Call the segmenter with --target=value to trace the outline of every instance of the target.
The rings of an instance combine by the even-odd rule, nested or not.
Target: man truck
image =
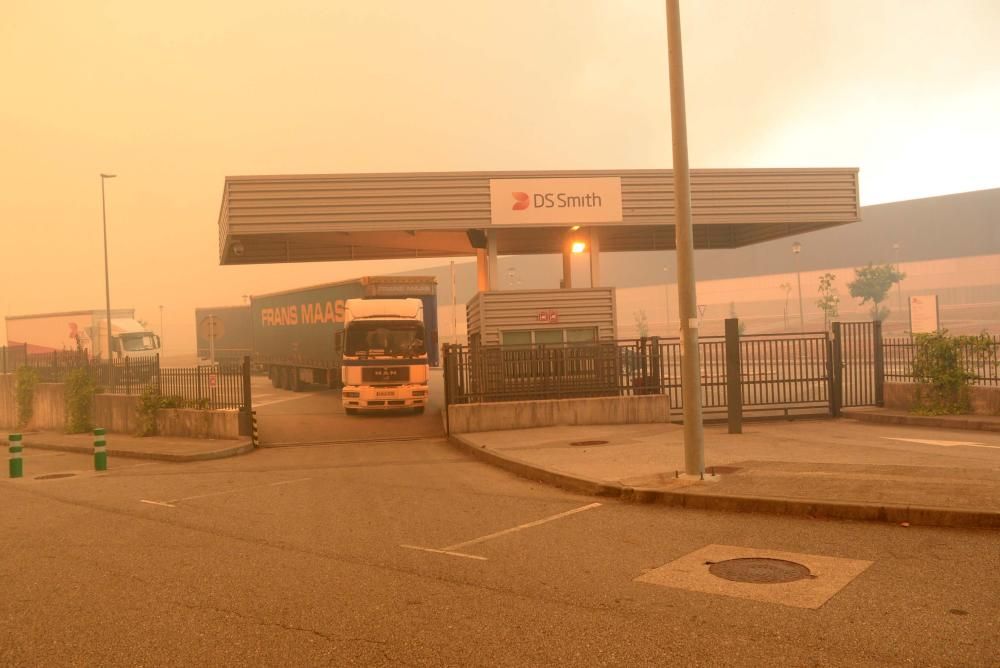
[[[86,310],[80,311],[6,317],[6,334],[9,347],[26,346],[29,354],[69,351],[84,351],[90,359],[105,359],[108,353],[107,334],[107,314],[105,310]],[[151,355],[160,353],[160,338],[135,319],[134,309],[111,309],[111,354],[116,361],[128,357]]]
[[[333,388],[342,388],[342,400],[347,413],[405,408],[421,411],[426,406],[428,365],[437,363],[437,323],[436,282],[433,277],[401,277],[387,276],[362,278],[251,297],[250,304],[255,364],[265,367],[274,387],[300,391],[306,383],[321,384]]]

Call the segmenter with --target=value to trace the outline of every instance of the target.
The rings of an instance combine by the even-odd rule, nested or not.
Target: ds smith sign
[[[591,178],[537,179],[490,179],[491,223],[497,225],[546,225],[611,223],[622,222],[621,178],[617,177],[597,177]]]

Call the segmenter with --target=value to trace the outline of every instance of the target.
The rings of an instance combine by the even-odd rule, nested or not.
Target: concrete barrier
[[[668,395],[648,395],[650,396],[606,397],[528,401],[500,402],[454,405],[447,407],[447,421],[452,434],[566,425],[632,424],[670,422],[670,403]]]
[[[170,436],[191,438],[216,439],[239,439],[239,411],[231,410],[168,409],[159,409],[157,413],[157,428],[159,436]]]
[[[884,403],[886,409],[910,411],[917,405],[917,392],[921,385],[914,383],[886,383],[884,387]],[[969,388],[970,393],[971,415],[1000,415],[1000,387],[974,386]]]

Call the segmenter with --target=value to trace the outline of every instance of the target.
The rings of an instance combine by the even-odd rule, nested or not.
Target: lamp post
[[[800,325],[800,332],[805,332],[801,284],[800,263],[799,258],[801,251],[801,244],[797,241],[792,244],[792,250],[795,260],[795,265],[797,277],[797,286],[799,311]]]
[[[703,476],[704,470],[704,434],[702,420],[702,406],[697,305],[689,161],[688,150],[679,0],[666,0],[666,7],[671,129],[674,184],[676,203],[674,214],[682,361],[683,425],[686,474]]]
[[[113,368],[112,345],[112,330],[110,296],[108,252],[107,240],[106,217],[105,190],[105,181],[111,178],[115,178],[116,174],[109,174],[101,173],[102,213],[102,220],[104,247],[104,262],[106,297],[106,328],[107,348],[109,371],[109,384],[112,384]]]
[[[663,269],[665,285],[665,305],[666,309],[665,322],[665,336],[669,338],[670,336],[670,319],[669,314],[670,310],[669,295],[670,291],[669,274],[670,267],[664,265]]]
[[[162,356],[163,350],[164,333],[163,330],[163,311],[164,305],[159,305],[160,322],[160,326],[159,330],[160,334],[160,351]]]
[[[892,245],[894,253],[895,270],[898,274],[900,268],[899,261],[900,244],[897,242]],[[896,281],[897,289],[897,309],[902,313],[901,281]]]

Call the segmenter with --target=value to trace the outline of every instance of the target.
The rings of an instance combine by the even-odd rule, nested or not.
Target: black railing
[[[249,363],[230,363],[184,368],[161,368],[158,355],[129,357],[109,363],[105,361],[88,359],[86,351],[61,351],[29,354],[29,346],[0,347],[0,373],[12,373],[24,366],[34,369],[40,382],[62,383],[73,370],[82,368],[86,369],[101,392],[112,394],[140,395],[148,388],[154,388],[161,396],[176,399],[174,403],[193,407],[217,409],[245,409],[249,402]]]
[[[986,346],[969,344],[962,345],[959,356],[964,370],[971,375],[969,383],[973,385],[992,386],[1000,385],[1000,337],[992,336]],[[885,378],[887,382],[906,383],[916,382],[913,372],[913,363],[919,343],[912,337],[886,338],[883,343],[884,354]]]
[[[679,339],[649,339],[535,346],[444,346],[446,395],[447,404],[653,394],[669,394],[672,410],[683,409],[681,378],[681,344]],[[703,407],[706,413],[718,413],[727,410],[727,346],[738,345],[740,364],[740,379],[743,411],[771,411],[791,408],[830,411],[831,384],[830,342],[826,332],[779,336],[709,337],[699,340]]]

